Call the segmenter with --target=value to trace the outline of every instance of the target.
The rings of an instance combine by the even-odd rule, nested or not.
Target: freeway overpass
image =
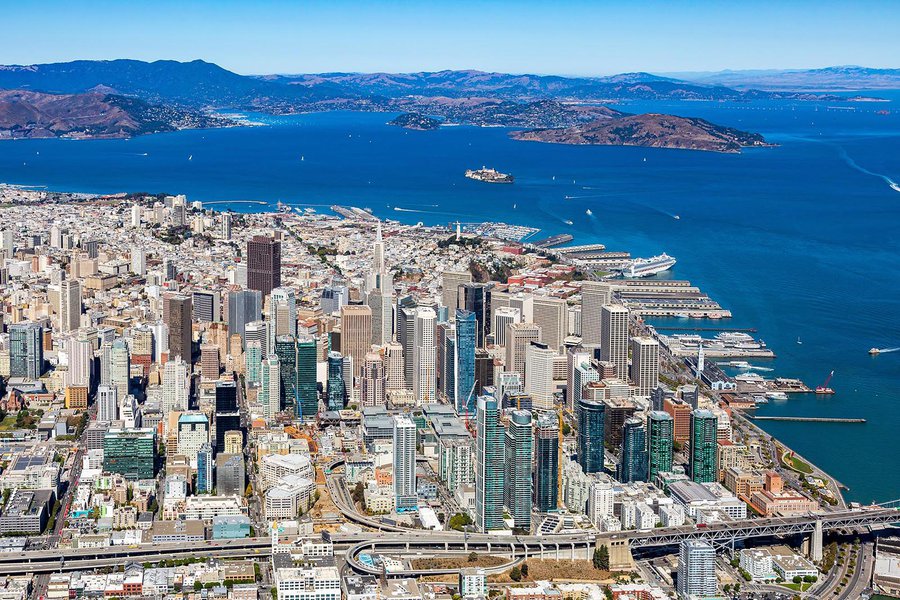
[[[820,548],[823,531],[886,526],[900,522],[900,509],[884,507],[872,507],[783,518],[752,519],[716,524],[702,528],[692,526],[609,533],[582,532],[542,536],[524,536],[422,531],[418,530],[367,532],[331,535],[336,552],[346,552],[349,565],[360,573],[379,572],[375,568],[359,560],[359,555],[368,553],[431,554],[466,554],[475,551],[509,556],[513,559],[534,556],[562,559],[589,558],[597,545],[645,548],[676,545],[686,539],[701,539],[722,547],[743,539],[802,534],[812,534],[813,555]],[[115,566],[127,561],[145,562],[201,556],[221,558],[267,557],[272,543],[268,536],[236,540],[206,541],[96,548],[64,549],[0,553],[0,575],[27,572],[53,572]]]

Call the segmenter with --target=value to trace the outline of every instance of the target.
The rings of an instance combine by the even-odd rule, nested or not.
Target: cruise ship
[[[677,262],[675,258],[664,253],[660,255],[645,259],[638,258],[633,260],[630,266],[623,271],[624,276],[630,278],[634,278],[651,276],[669,269]]]

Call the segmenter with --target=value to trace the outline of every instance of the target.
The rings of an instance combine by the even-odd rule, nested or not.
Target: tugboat
[[[465,171],[465,177],[479,181],[490,183],[498,183],[511,184],[515,181],[512,175],[502,173],[492,168],[487,168],[483,166],[481,169]]]
[[[831,372],[822,385],[818,386],[814,390],[816,394],[822,395],[826,395],[835,394],[835,392],[829,385],[830,382],[834,375],[834,371]]]

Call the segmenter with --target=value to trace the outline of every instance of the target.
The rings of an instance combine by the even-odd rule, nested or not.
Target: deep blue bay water
[[[692,322],[698,326],[754,327],[779,357],[769,363],[775,375],[798,377],[815,387],[834,369],[833,397],[798,396],[760,408],[764,415],[864,417],[867,424],[765,423],[766,429],[850,487],[849,498],[865,502],[900,498],[900,453],[895,442],[900,418],[900,352],[869,357],[868,348],[900,346],[900,235],[900,196],[885,180],[900,181],[900,92],[874,92],[892,103],[625,103],[623,110],[669,112],[762,133],[779,147],[747,150],[739,155],[641,148],[561,146],[511,141],[502,128],[446,127],[434,132],[413,132],[386,126],[389,114],[339,113],[260,118],[268,127],[183,132],[112,141],[35,140],[0,143],[0,181],[63,190],[93,192],[137,191],[183,193],[193,200],[279,200],[324,211],[334,203],[371,208],[377,216],[413,223],[494,220],[543,228],[540,236],[569,231],[578,244],[596,242],[643,257],[665,251],[679,259],[669,277],[689,279],[734,313],[732,321]],[[463,179],[464,169],[492,166],[517,177],[513,186],[491,186]],[[233,204],[234,210],[253,210],[247,205]]]

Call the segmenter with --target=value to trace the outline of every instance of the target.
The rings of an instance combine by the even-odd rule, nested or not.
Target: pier
[[[725,327],[721,328],[713,327],[686,327],[664,326],[654,326],[653,328],[658,331],[684,331],[705,332],[703,331],[712,332],[732,332],[755,333],[759,330],[755,328],[741,328]]]
[[[866,419],[862,418],[840,418],[818,417],[801,417],[779,416],[750,416],[754,420],[797,422],[839,423],[866,423]]]

